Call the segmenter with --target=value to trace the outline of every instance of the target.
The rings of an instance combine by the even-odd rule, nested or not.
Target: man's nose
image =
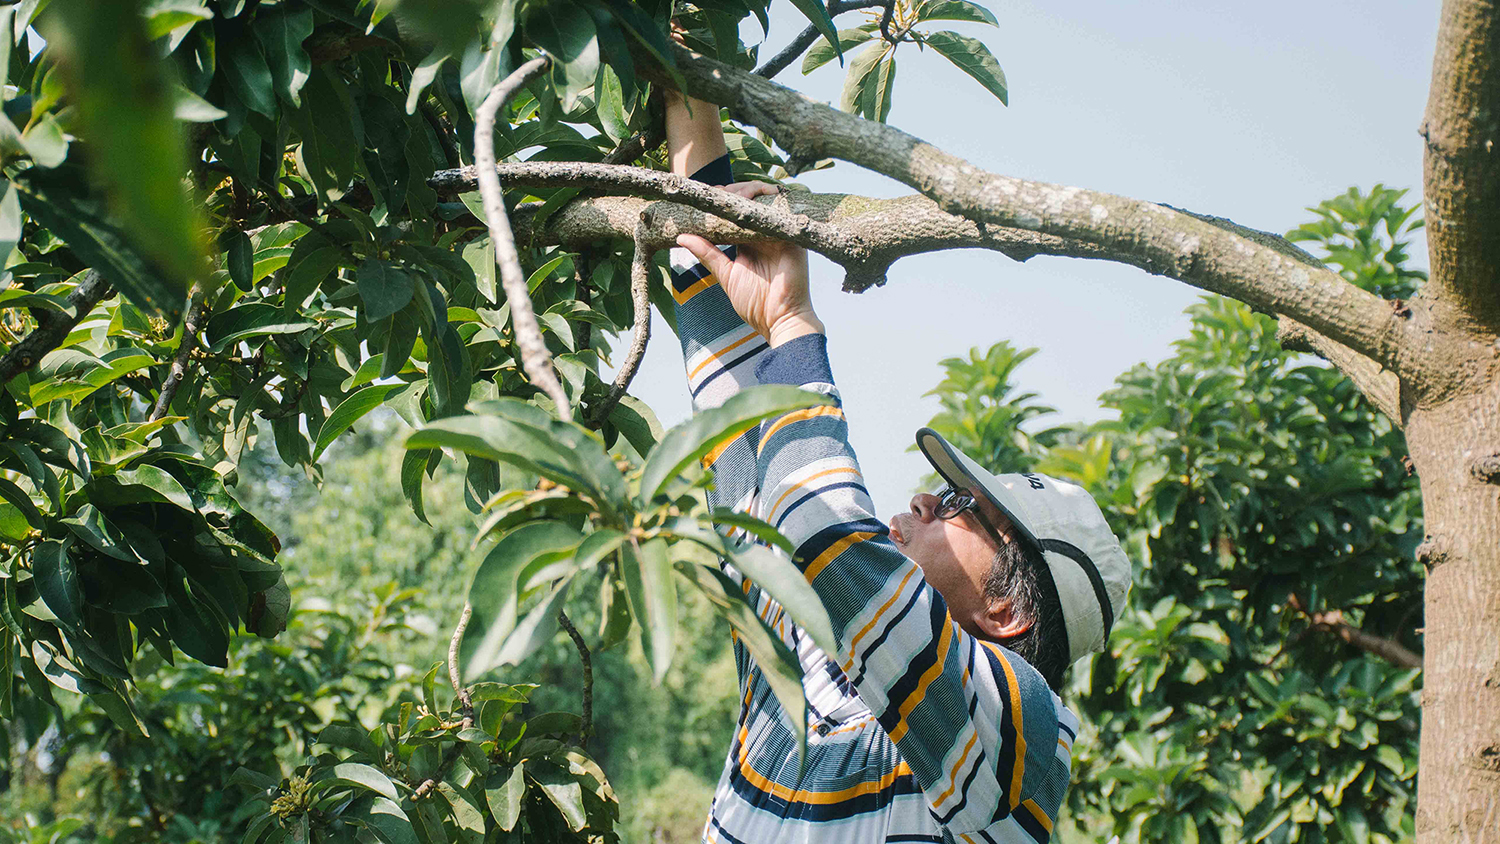
[[[939,502],[939,498],[929,493],[919,493],[911,499],[910,508],[913,515],[924,523],[932,521],[935,517],[935,508]]]

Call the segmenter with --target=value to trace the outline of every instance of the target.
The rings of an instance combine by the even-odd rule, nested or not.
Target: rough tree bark
[[[922,195],[890,200],[791,192],[759,206],[712,197],[668,177],[630,168],[542,164],[501,165],[509,184],[539,186],[571,185],[647,199],[604,196],[575,202],[538,226],[518,212],[516,230],[533,243],[582,243],[608,237],[635,237],[639,244],[664,247],[682,230],[724,241],[783,237],[816,249],[846,267],[850,290],[883,282],[889,263],[906,254],[957,247],[987,247],[1021,260],[1036,254],[1066,255],[1122,262],[1236,299],[1278,316],[1287,345],[1321,354],[1346,374],[1403,430],[1421,483],[1428,536],[1417,555],[1428,569],[1418,841],[1500,841],[1500,399],[1500,97],[1500,13],[1494,0],[1444,0],[1428,109],[1420,132],[1425,140],[1424,196],[1431,264],[1431,281],[1403,307],[1362,291],[1275,236],[1157,203],[993,174],[899,130],[834,110],[774,83],[678,47],[675,64],[686,94],[730,108],[735,118],[764,130],[798,162],[837,157],[902,181]],[[475,174],[450,170],[434,178],[435,188],[467,190]],[[674,83],[643,57],[641,72],[661,85]]]

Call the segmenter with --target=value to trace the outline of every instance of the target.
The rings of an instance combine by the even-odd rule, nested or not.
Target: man
[[[703,837],[713,844],[797,844],[801,842],[1023,842],[1048,840],[1067,786],[1077,721],[1056,695],[1068,664],[1102,647],[1129,588],[1130,564],[1092,499],[1081,488],[1037,474],[994,476],[928,429],[918,431],[918,445],[948,485],[941,493],[915,495],[908,511],[881,523],[876,517],[848,440],[843,410],[836,404],[789,413],[723,445],[704,460],[715,473],[713,503],[749,511],[777,526],[798,549],[793,559],[820,595],[832,620],[840,652],[823,654],[755,584],[741,580],[749,600],[803,663],[809,734],[806,767],[799,771],[795,737],[765,678],[743,648],[736,646],[742,709]],[[739,389],[758,383],[794,384],[836,396],[823,331],[808,294],[806,252],[785,242],[720,249],[699,236],[683,235],[672,257],[677,322],[695,409],[717,406]],[[665,118],[672,171],[720,186],[733,181],[716,106],[669,95]],[[777,190],[769,185],[737,184],[725,189],[750,198]]]

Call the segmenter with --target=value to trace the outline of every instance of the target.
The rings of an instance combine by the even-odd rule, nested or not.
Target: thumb
[[[732,261],[714,244],[701,236],[689,234],[682,234],[677,237],[677,244],[686,249],[713,274],[723,280],[727,277],[733,265]]]

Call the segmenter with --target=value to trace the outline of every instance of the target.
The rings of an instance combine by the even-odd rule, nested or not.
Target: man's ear
[[[1025,634],[1032,626],[1032,619],[1023,617],[1015,611],[1013,602],[1009,597],[988,598],[987,607],[975,621],[983,633],[992,640],[999,642]]]

